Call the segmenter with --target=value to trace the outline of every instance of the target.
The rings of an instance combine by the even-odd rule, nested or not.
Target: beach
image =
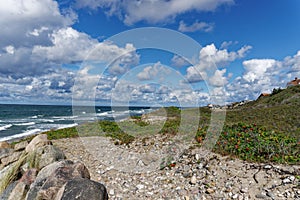
[[[218,199],[298,199],[300,194],[299,181],[296,177],[300,172],[300,166],[294,166],[274,165],[266,163],[251,163],[228,157],[219,155],[203,149],[185,149],[179,157],[178,160],[171,165],[160,169],[138,172],[120,170],[121,162],[117,167],[113,164],[109,165],[109,160],[105,160],[109,157],[113,160],[116,155],[107,155],[106,159],[101,156],[115,148],[120,148],[124,150],[122,156],[125,157],[133,151],[138,152],[151,148],[150,146],[155,144],[163,146],[168,144],[168,139],[157,136],[147,141],[135,140],[130,146],[116,146],[113,141],[107,138],[96,137],[78,138],[70,138],[55,140],[51,141],[63,151],[68,159],[84,163],[89,170],[91,175],[91,179],[103,183],[107,188],[110,199]],[[147,168],[147,162],[134,163],[137,169]],[[111,143],[105,149],[103,144]]]

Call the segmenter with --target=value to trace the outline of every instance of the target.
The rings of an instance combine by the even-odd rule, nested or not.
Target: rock
[[[195,175],[191,177],[190,183],[192,184],[196,184],[197,183],[197,179]]]
[[[115,193],[114,189],[110,189],[109,191],[109,195],[113,195],[111,196],[115,195]]]
[[[38,175],[35,181],[31,186],[29,192],[27,193],[26,200],[30,200],[38,198],[38,199],[53,200],[56,195],[59,189],[66,183],[70,180],[76,178],[85,178],[89,179],[90,177],[89,173],[86,167],[81,163],[73,163],[72,161],[64,160],[65,161],[57,162],[53,163],[43,168]]]
[[[36,170],[38,169],[33,168],[28,170],[23,174],[23,175],[19,181],[20,182],[22,182],[29,186],[34,182],[37,176],[38,171]]]
[[[135,187],[139,190],[141,190],[145,188],[145,186],[141,184],[139,184]]]
[[[248,188],[243,188],[239,191],[242,193],[248,193]]]
[[[80,200],[87,200],[85,199],[92,200],[108,200],[108,195],[105,186],[97,182],[86,179],[81,178],[77,178],[69,181],[61,188],[56,197],[55,200],[71,200],[75,199]]]
[[[7,157],[1,159],[2,164],[5,166],[9,165],[9,164],[14,162],[18,160],[20,157],[22,153],[23,152],[15,152],[11,155],[10,155]]]
[[[10,148],[0,148],[0,159],[1,159],[10,155],[14,152],[14,150]]]
[[[30,187],[23,182],[19,182],[11,192],[9,196],[8,200],[22,200],[24,199],[29,188]]]
[[[37,147],[36,151],[38,163],[38,168],[41,169],[46,166],[54,162],[65,159],[65,155],[64,154],[61,150],[56,147],[52,145],[45,145],[47,146]]]
[[[17,181],[16,181],[12,183],[8,185],[8,186],[2,193],[1,195],[0,193],[0,199],[3,200],[8,200],[9,197],[12,191],[16,186],[18,183]]]
[[[25,141],[15,144],[14,149],[16,151],[20,151],[25,149],[28,144],[28,141]]]
[[[4,141],[3,141],[1,142],[0,143],[0,149],[10,148],[10,144],[8,142]]]
[[[26,146],[25,150],[27,153],[32,152],[38,147],[39,147],[51,144],[51,140],[50,142],[47,138],[47,135],[45,134],[40,134],[33,138],[31,142]]]
[[[209,188],[206,190],[207,195],[208,194],[211,194],[215,192],[213,189]]]
[[[261,194],[257,194],[256,196],[255,194],[255,197],[260,199],[264,199],[269,198],[265,195]]]

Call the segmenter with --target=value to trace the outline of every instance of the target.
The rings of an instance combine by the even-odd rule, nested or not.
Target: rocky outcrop
[[[51,141],[47,140],[47,135],[43,134],[37,136],[29,143],[26,141],[18,143],[12,148],[10,144],[2,143],[2,148],[0,148],[0,200],[42,200],[81,199],[97,200],[100,199],[106,200],[108,197],[105,186],[100,183],[90,180],[90,175],[88,170],[83,163],[77,162],[75,163],[69,160],[65,160],[65,155],[60,149],[52,145]]]
[[[73,179],[67,182],[61,189],[57,195],[57,196],[56,200],[66,200],[75,199],[80,200],[91,199],[104,200],[108,200],[108,196],[105,186],[97,182],[88,180],[88,179],[79,178],[77,179]]]

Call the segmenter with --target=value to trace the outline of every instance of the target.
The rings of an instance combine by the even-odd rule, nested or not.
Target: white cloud
[[[66,27],[74,23],[77,17],[74,13],[70,12],[66,12],[66,14],[62,15],[59,9],[58,2],[51,0],[42,0],[44,1],[36,0],[8,0],[2,3],[0,7],[0,25],[1,35],[0,48],[5,46],[12,45],[18,48],[21,46],[32,46],[37,44],[50,45],[47,35],[52,30],[63,27]]]
[[[189,11],[213,11],[221,5],[230,5],[235,2],[232,0],[191,0],[187,1],[177,0],[167,0],[169,1],[161,0],[126,0],[122,1],[114,0],[76,0],[77,8],[88,7],[92,9],[106,9],[108,15],[116,15],[123,19],[126,24],[130,25],[140,21],[146,21],[152,23],[164,22],[175,18],[177,15],[185,13]]]
[[[169,69],[161,64],[159,61],[152,66],[148,66],[144,68],[141,72],[137,74],[137,78],[141,81],[150,80],[154,80],[152,79],[158,78],[162,80],[164,79],[164,76],[169,74],[170,73],[171,73],[170,69]]]
[[[184,21],[180,21],[178,30],[182,32],[194,32],[198,31],[209,32],[213,31],[214,27],[214,24],[210,23],[196,21],[192,24],[191,25],[187,25]]]
[[[228,78],[225,77],[226,69],[221,69],[223,70],[216,70],[213,76],[209,78],[209,82],[211,86],[216,87],[224,87],[228,82]]]
[[[251,46],[245,46],[235,52],[235,51],[230,52],[229,53],[227,49],[218,50],[213,43],[204,47],[200,50],[199,57],[199,63],[194,66],[187,68],[187,73],[186,77],[190,83],[199,82],[204,80],[210,82],[211,76],[215,80],[211,83],[219,83],[216,85],[222,85],[220,82],[221,79],[223,83],[227,83],[223,81],[228,78],[221,78],[220,75],[224,75],[226,71],[217,71],[216,72],[217,68],[224,67],[230,63],[238,59],[243,58],[246,54],[251,48]],[[216,81],[216,78],[219,78],[219,81]]]
[[[176,55],[175,54],[171,60],[172,66],[179,67],[183,67],[189,65],[191,65],[187,60],[180,56]]]
[[[266,78],[266,73],[272,68],[276,67],[276,61],[272,59],[251,59],[253,60],[248,60],[243,62],[245,73],[243,77],[247,82],[252,82]],[[276,71],[271,70],[274,72]]]

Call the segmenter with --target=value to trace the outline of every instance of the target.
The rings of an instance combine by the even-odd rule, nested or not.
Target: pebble
[[[192,176],[190,182],[192,184],[196,184],[197,183],[197,179],[196,176]]]
[[[215,192],[213,189],[209,188],[206,190],[206,193],[211,194]]]
[[[265,195],[261,194],[257,194],[256,196],[255,194],[255,197],[260,199],[264,199],[269,198]]]

